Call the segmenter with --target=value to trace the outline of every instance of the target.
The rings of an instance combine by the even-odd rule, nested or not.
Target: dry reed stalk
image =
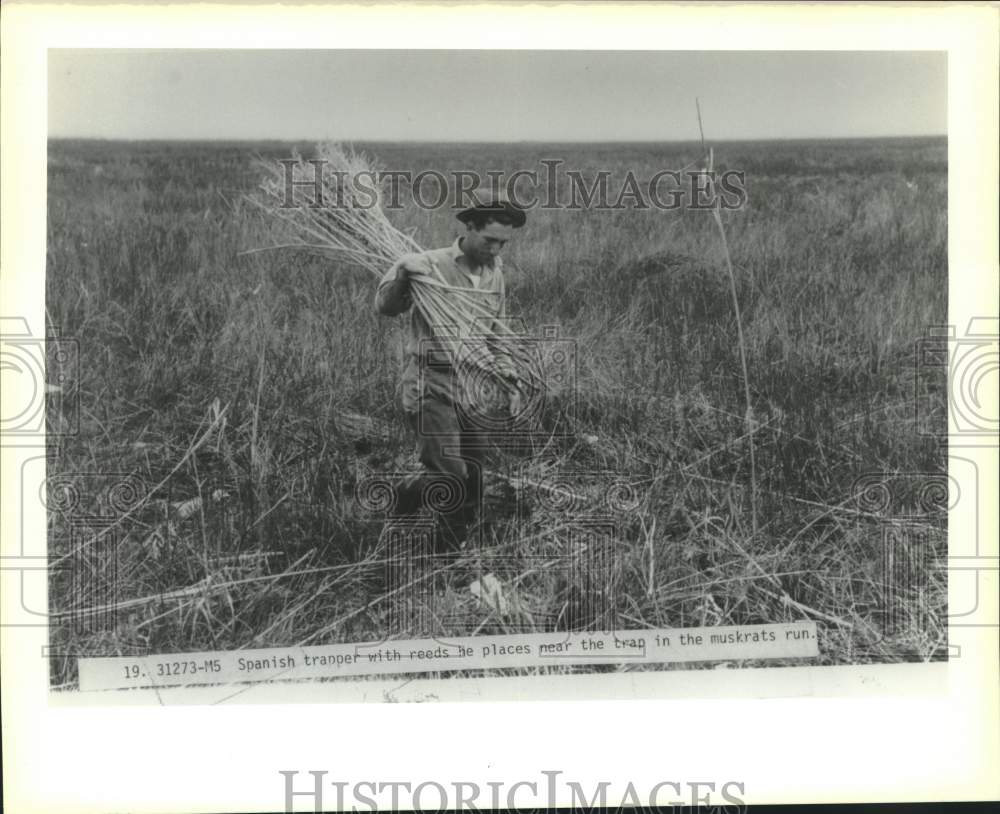
[[[79,556],[81,552],[90,548],[135,514],[143,507],[148,504],[153,494],[158,492],[205,443],[220,426],[224,426],[229,405],[220,408],[214,403],[208,414],[213,420],[199,438],[191,443],[182,457],[166,476],[153,486],[134,504],[107,526],[101,527],[94,535],[86,537],[76,548],[49,562],[49,568],[55,568],[68,559]]]
[[[708,179],[715,206],[712,210],[713,218],[718,228],[727,269],[738,334],[738,340],[742,370],[746,411],[744,418],[747,429],[751,475],[751,502],[753,535],[755,539],[758,535],[758,493],[754,437],[754,420],[750,390],[745,340],[742,323],[741,311],[736,287],[735,278],[728,242],[720,212],[721,200],[715,187],[713,174],[714,166],[714,150],[709,149],[708,154]],[[695,99],[703,153],[705,149],[705,141],[699,100]]]
[[[319,183],[287,186],[286,172],[262,158],[256,162],[264,175],[259,196],[247,198],[288,234],[290,238],[270,247],[249,250],[241,254],[283,249],[299,249],[345,261],[366,270],[380,280],[387,269],[404,255],[424,252],[414,238],[393,226],[382,211],[380,190],[376,190],[372,200],[361,201],[347,188],[346,179],[362,176],[375,179],[379,168],[367,156],[328,142],[317,146],[317,159],[308,161],[295,152],[292,178],[317,178]],[[409,279],[415,308],[420,312],[449,355],[456,370],[471,377],[482,371],[506,392],[516,387],[498,374],[490,344],[511,359],[525,387],[540,392],[543,377],[515,331],[496,319],[471,289],[449,286],[435,268],[433,274],[411,273]],[[319,193],[319,198],[308,197],[306,190]]]

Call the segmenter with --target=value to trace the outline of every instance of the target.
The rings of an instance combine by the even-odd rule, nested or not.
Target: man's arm
[[[407,255],[393,264],[383,277],[378,286],[375,298],[375,308],[378,313],[387,316],[395,316],[405,312],[412,306],[413,302],[409,278],[409,271],[413,269],[415,257],[420,255]]]

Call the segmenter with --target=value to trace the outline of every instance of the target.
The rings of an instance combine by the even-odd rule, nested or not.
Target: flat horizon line
[[[265,142],[287,144],[306,142],[316,142],[431,145],[438,144],[463,145],[559,144],[590,145],[613,144],[697,144],[701,142],[701,138],[677,139],[612,139],[594,140],[566,139],[480,140],[355,138],[303,137],[293,138],[260,137],[256,138],[224,137],[146,137],[145,138],[48,135],[46,141],[79,141],[113,143],[167,143],[252,144]],[[885,135],[761,137],[721,138],[706,139],[706,144],[758,142],[839,141],[938,139],[947,139],[948,133],[938,134],[901,134]]]

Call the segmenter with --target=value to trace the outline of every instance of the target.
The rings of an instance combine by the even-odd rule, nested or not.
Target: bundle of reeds
[[[369,156],[335,143],[318,144],[316,159],[306,159],[294,151],[291,165],[260,159],[256,162],[263,175],[258,196],[248,197],[285,235],[281,243],[266,249],[293,249],[304,250],[363,268],[380,280],[390,266],[405,255],[424,252],[415,239],[392,225],[382,209],[381,191],[374,182],[379,168]],[[431,273],[413,272],[409,276],[414,305],[428,323],[437,341],[448,352],[454,369],[474,385],[465,389],[480,392],[496,387],[508,395],[541,392],[542,379],[535,361],[513,328],[496,319],[474,289],[451,286],[431,265]],[[516,383],[503,374],[508,370],[507,359],[519,376]],[[370,181],[360,193],[352,179],[365,178]],[[498,360],[500,356],[507,357],[502,367]]]

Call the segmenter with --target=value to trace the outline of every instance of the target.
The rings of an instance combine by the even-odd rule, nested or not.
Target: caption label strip
[[[80,658],[79,679],[81,691],[340,677],[564,665],[588,665],[618,663],[650,663],[807,658],[818,655],[815,622],[720,627],[584,633],[548,633],[386,641],[369,644],[344,644],[215,652],[185,653],[135,657]]]

